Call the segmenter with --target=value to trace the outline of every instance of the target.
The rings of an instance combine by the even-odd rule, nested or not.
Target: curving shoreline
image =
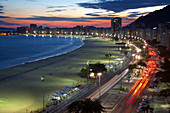
[[[86,65],[87,60],[90,60],[90,63],[97,63],[95,62],[99,61],[102,63],[108,63],[108,59],[104,58],[104,54],[111,52],[116,55],[114,56],[120,55],[120,52],[114,51],[114,48],[112,48],[113,44],[114,43],[106,40],[94,39],[87,39],[89,40],[85,40],[85,44],[80,48],[66,54],[46,59],[34,62],[29,63],[0,71],[0,76],[1,78],[5,76],[12,76],[14,77],[1,81],[0,82],[0,91],[1,89],[0,97],[0,101],[2,98],[4,99],[8,98],[8,102],[7,100],[4,104],[1,104],[0,108],[0,112],[6,113],[10,113],[11,110],[15,111],[17,113],[23,113],[27,108],[28,110],[29,111],[34,110],[42,107],[42,84],[40,78],[43,75],[45,75],[45,97],[49,94],[66,86],[71,86],[74,84],[85,84],[85,79],[80,77],[80,72],[81,68],[85,67]],[[10,107],[11,109],[7,109]]]
[[[84,45],[84,41],[83,43],[84,38],[81,37],[81,38],[72,37],[64,38],[64,36],[55,36],[52,38],[48,36],[47,37],[47,38],[40,37],[32,38],[32,35],[30,35],[31,37],[27,37],[24,35],[20,35],[15,36],[10,36],[10,38],[16,38],[16,40],[12,39],[9,40],[9,36],[5,36],[0,40],[2,45],[0,47],[2,46],[1,53],[2,54],[0,60],[0,70],[1,70],[13,67],[27,63],[28,63],[53,57],[68,53],[69,52],[74,51],[74,50],[79,48]],[[47,51],[47,50],[41,43],[46,44],[47,44],[52,48]],[[18,44],[22,46],[25,45],[27,45],[22,48],[18,48]],[[53,44],[54,40],[58,46],[55,46],[54,43]],[[35,45],[35,40],[37,44],[38,42],[38,45],[37,45]],[[43,40],[46,40],[46,43],[43,42]],[[30,48],[28,48],[28,46],[33,46]],[[44,51],[39,51],[42,49],[44,49]],[[11,46],[12,43],[15,46]],[[21,52],[19,53],[15,52],[17,51]],[[19,38],[21,38],[21,42],[20,40]],[[66,42],[65,44],[65,40],[66,38]],[[14,52],[12,51],[14,48]],[[38,46],[40,47],[37,49]],[[33,49],[32,51],[29,50]],[[32,48],[35,48],[35,51],[34,49]],[[52,41],[50,40],[53,40],[53,42]],[[64,43],[63,45],[61,44]],[[26,51],[28,52],[23,52]],[[37,38],[39,39],[36,39]],[[26,41],[27,40],[29,41]],[[6,49],[7,48],[9,49]],[[23,49],[24,48],[26,49]],[[22,53],[24,54],[21,54]]]

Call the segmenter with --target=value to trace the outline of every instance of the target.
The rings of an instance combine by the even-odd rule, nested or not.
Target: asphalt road
[[[150,99],[148,100],[152,100],[153,91],[149,91],[149,87],[151,83],[153,80],[154,73],[152,74],[147,74],[149,75],[148,77],[146,73],[144,77],[145,78],[139,78],[135,84],[133,86],[129,92],[124,97],[119,103],[119,104],[116,105],[112,111],[112,113],[137,113],[137,108],[138,110],[139,105],[142,101],[142,99],[147,97],[148,98]],[[150,64],[148,68],[149,71],[149,69],[153,70],[153,69],[149,67],[154,65],[152,64]],[[154,57],[151,59],[156,61],[155,57]],[[143,112],[145,111],[140,111]]]

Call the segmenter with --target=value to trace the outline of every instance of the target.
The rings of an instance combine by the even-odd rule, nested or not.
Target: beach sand
[[[105,54],[110,53],[113,55],[112,58],[113,59],[119,56],[120,52],[115,48],[113,48],[114,44],[114,43],[108,40],[94,39],[88,39],[86,40],[85,41],[85,45],[78,49],[72,52],[62,55],[42,60],[10,68],[3,70],[0,71],[0,113],[22,113],[26,112],[26,110],[29,112],[33,110],[37,110],[38,108],[42,108],[42,87],[41,76],[44,75],[45,77],[45,97],[66,86],[72,86],[77,84],[86,84],[85,80],[87,79],[80,77],[81,76],[80,69],[86,67],[88,59],[90,63],[95,63],[100,61],[101,63],[108,64],[109,60],[105,56]]]

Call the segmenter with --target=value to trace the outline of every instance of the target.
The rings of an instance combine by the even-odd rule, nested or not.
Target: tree
[[[134,68],[136,68],[137,65],[135,64],[130,64],[128,67],[128,68],[131,72]]]
[[[88,69],[86,68],[87,69],[83,68],[82,67],[81,72],[82,74],[87,77],[87,76],[89,73],[88,74]]]
[[[128,53],[128,51],[123,51],[124,55],[126,56]]]
[[[72,103],[67,107],[68,111],[68,112],[73,113],[79,113],[83,108],[83,102],[81,101],[75,101]]]
[[[107,70],[104,64],[97,63],[95,64],[89,64],[89,69],[92,69],[92,72],[97,73],[102,72],[106,72]]]
[[[106,109],[102,106],[100,101],[98,100],[94,100],[94,101],[88,98],[80,101],[76,101],[69,105],[67,108],[70,113],[99,113],[104,112],[104,109]]]
[[[107,71],[107,70],[104,64],[97,63],[95,64],[89,64],[89,66],[85,68],[83,68],[81,69],[81,73],[88,78],[90,76],[87,76],[91,73],[89,72],[94,72],[95,74],[101,72],[102,72],[102,73]],[[89,71],[90,68],[92,71]]]

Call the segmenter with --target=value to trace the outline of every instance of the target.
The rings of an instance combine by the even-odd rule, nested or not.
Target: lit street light
[[[87,67],[88,71],[87,76],[87,85],[88,83],[89,71],[89,59],[87,62]]]
[[[123,65],[123,61],[121,59],[120,64],[121,62],[121,69]]]
[[[140,60],[141,58],[141,56],[140,55],[136,55],[135,58],[136,59]]]
[[[120,64],[121,62],[121,69],[123,65],[123,61],[121,59]],[[121,89],[122,87],[122,75],[121,77]]]
[[[99,78],[99,99],[101,95],[100,92],[100,75],[101,77],[102,73],[97,73],[97,75]]]

